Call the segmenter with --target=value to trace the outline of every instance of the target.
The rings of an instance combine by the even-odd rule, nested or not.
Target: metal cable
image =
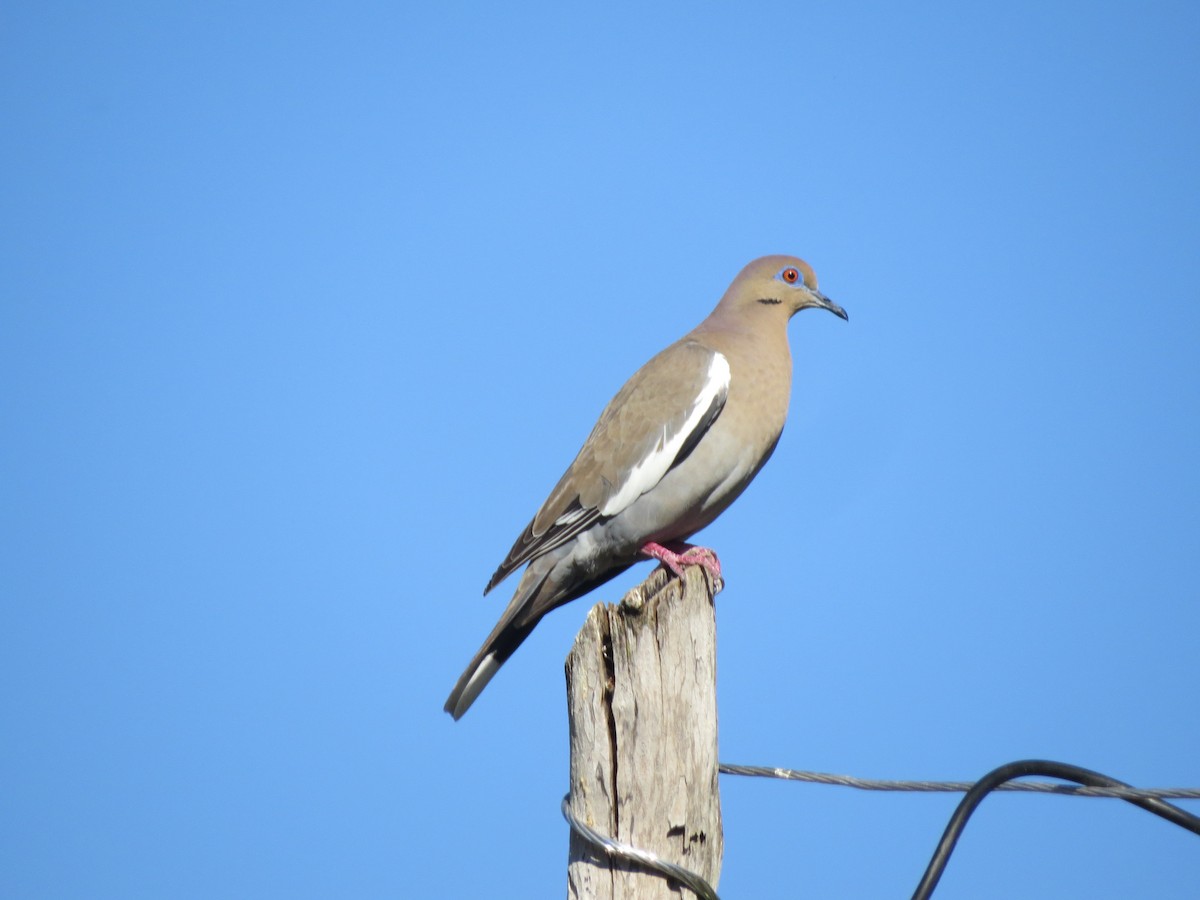
[[[915,781],[866,779],[834,774],[774,767],[719,764],[719,771],[724,774],[771,778],[856,788],[862,790],[900,792],[953,792],[978,794],[975,805],[986,791],[999,790],[1062,794],[1077,796],[1115,798],[1137,803],[1161,815],[1155,803],[1192,820],[1197,818],[1181,810],[1159,802],[1165,799],[1200,799],[1200,788],[1137,788],[1121,784],[1096,773],[1073,767],[1074,772],[1083,772],[1097,781],[1109,781],[1107,785],[1074,785],[1058,783],[1004,781],[995,775],[1013,776],[1006,771],[1037,762],[1042,768],[1041,774],[1051,774],[1045,767],[1054,765],[1066,768],[1066,764],[1037,761],[1025,761],[1004,767],[978,782]],[[571,811],[567,794],[561,804],[561,813],[574,831],[609,856],[634,863],[668,877],[690,889],[700,900],[719,900],[715,890],[699,875],[654,853],[611,838],[596,831],[575,817]],[[953,839],[944,837],[915,896],[927,897],[935,886],[960,830],[969,814],[955,813],[962,820],[946,829]],[[1040,774],[1035,767],[1026,774]]]
[[[690,870],[664,859],[657,854],[613,839],[596,831],[574,816],[570,809],[570,794],[562,798],[561,813],[574,831],[610,856],[633,862],[662,874],[689,888],[700,900],[719,900],[717,893],[705,879]]]
[[[1071,764],[1048,760],[1020,760],[996,768],[977,781],[966,794],[955,811],[938,844],[927,868],[913,896],[913,900],[928,900],[936,887],[958,840],[970,817],[987,794],[1016,778],[1032,775],[1055,777],[1094,787],[1121,788],[1129,789],[1131,786],[1103,774]],[[1123,799],[1200,836],[1200,817],[1158,798],[1135,797]]]
[[[976,782],[910,781],[862,779],[849,776],[773,767],[750,766],[722,763],[718,770],[725,774],[775,778],[813,783],[851,787],[864,790],[904,792],[967,792]],[[1151,788],[1086,786],[1044,782],[1008,782],[997,786],[995,790],[1050,793],[1123,799],[1200,799],[1200,788]]]

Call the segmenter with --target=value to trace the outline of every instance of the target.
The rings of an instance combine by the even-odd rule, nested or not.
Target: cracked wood
[[[715,653],[714,586],[703,569],[689,566],[682,581],[659,567],[617,605],[593,606],[566,662],[570,730],[571,808],[575,815],[598,830],[691,869],[717,885],[723,848],[718,787],[717,721],[715,687]],[[568,872],[568,897],[572,900],[676,900],[691,893],[659,875],[609,857],[572,832]]]

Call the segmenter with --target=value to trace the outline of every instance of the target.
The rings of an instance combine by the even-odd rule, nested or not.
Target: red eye
[[[782,277],[784,281],[790,284],[793,284],[800,280],[800,275],[797,269],[793,268],[787,268],[782,273]]]

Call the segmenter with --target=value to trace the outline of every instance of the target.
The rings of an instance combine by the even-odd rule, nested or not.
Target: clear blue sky
[[[440,711],[444,697],[508,598],[479,596],[486,579],[575,452],[604,403],[637,366],[704,316],[745,261],[768,252],[805,256],[851,321],[809,311],[791,323],[795,378],[790,424],[769,467],[704,539],[721,553],[729,584],[718,600],[720,737],[724,760],[888,777],[969,779],[1016,757],[1062,758],[1143,785],[1200,784],[1200,56],[1200,8],[1193,3],[671,4],[536,4],[11,3],[0,14],[0,591],[0,896],[26,898],[563,896],[568,835],[557,808],[568,783],[562,662],[590,601],[551,615],[457,725]],[[725,898],[898,897],[910,894],[956,800],[724,778]],[[1200,879],[1200,840],[1124,803],[1003,795],[986,800],[950,865],[939,898],[1193,898]],[[593,598],[612,600],[650,570],[646,563]]]

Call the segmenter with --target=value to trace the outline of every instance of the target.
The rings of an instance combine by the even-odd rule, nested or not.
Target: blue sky
[[[0,895],[18,897],[561,896],[568,837],[557,806],[568,785],[562,663],[591,599],[549,616],[459,724],[440,711],[445,694],[502,609],[507,593],[479,597],[487,578],[578,448],[603,404],[641,362],[703,318],[745,261],[768,252],[803,255],[851,321],[809,311],[790,325],[795,368],[791,418],[775,457],[740,501],[702,536],[721,553],[729,584],[717,601],[722,759],[880,777],[969,779],[1016,757],[1062,758],[1140,785],[1199,785],[1200,539],[1200,8],[1186,3],[603,5],[9,3],[0,15],[0,422],[0,721]],[[724,778],[725,898],[905,896],[913,889],[956,800]],[[988,798],[952,860],[938,897],[1193,897],[1200,872],[1197,838],[1123,803],[1020,795]],[[650,570],[645,564],[591,598],[613,600]]]

